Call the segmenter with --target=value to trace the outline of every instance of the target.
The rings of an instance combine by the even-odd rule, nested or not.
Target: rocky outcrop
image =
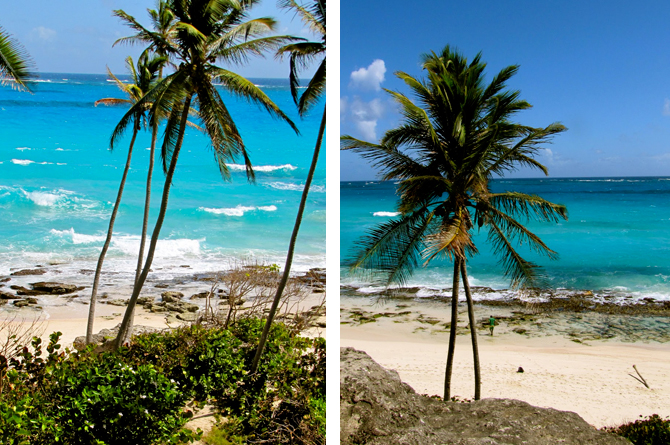
[[[429,444],[486,445],[547,444],[620,445],[631,444],[626,439],[597,430],[575,413],[535,407],[519,400],[499,399],[486,399],[469,403],[445,402],[438,398],[417,395],[410,386],[402,382],[396,372],[384,369],[363,352],[350,348],[342,348],[340,352],[340,444],[395,444],[418,445]]]
[[[24,269],[11,273],[10,275],[15,276],[19,276],[38,275],[42,275],[46,273],[46,269]]]
[[[32,289],[28,289],[22,286],[16,285],[9,286],[11,289],[15,290],[17,295],[24,296],[49,295],[61,295],[73,293],[73,292],[82,290],[85,288],[74,285],[52,282],[37,282],[29,284]]]

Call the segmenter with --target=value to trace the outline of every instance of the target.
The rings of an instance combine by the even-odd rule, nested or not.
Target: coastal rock
[[[2,292],[0,292],[0,300],[9,300],[17,298],[13,295],[8,293]]]
[[[0,283],[5,283],[10,281],[12,279],[9,277],[5,277],[0,279]]]
[[[48,294],[59,295],[71,293],[85,289],[83,287],[79,287],[75,285],[59,283],[55,282],[37,282],[35,283],[31,283],[31,287],[32,287],[34,291],[39,291]]]
[[[192,322],[196,321],[197,317],[196,313],[191,312],[188,312],[184,313],[180,313],[176,315],[176,318],[183,321]]]
[[[0,306],[5,305],[9,302],[8,301],[7,299],[0,299]]]
[[[103,303],[110,305],[119,306],[125,306],[128,304],[128,300],[120,299],[114,299],[110,300],[102,301],[100,302]]]
[[[340,348],[340,443],[345,445],[362,444],[378,445],[400,443],[410,445],[445,443],[463,445],[488,444],[530,444],[543,445],[556,443],[569,444],[618,445],[631,444],[626,439],[595,429],[575,413],[535,407],[519,400],[501,399],[486,399],[469,403],[445,402],[439,399],[416,394],[410,386],[402,382],[396,372],[384,369],[363,352],[350,348]]]
[[[180,292],[168,291],[161,293],[162,301],[169,303],[176,302],[180,300],[184,297],[184,294]]]
[[[24,300],[23,299],[19,300],[15,300],[13,303],[14,306],[19,307],[24,307],[29,305],[30,304],[28,300]]]
[[[189,298],[192,299],[204,299],[208,297],[209,296],[209,292],[205,291],[206,292],[202,292],[195,294],[194,294]]]
[[[120,328],[120,323],[111,329],[103,329],[96,334],[92,334],[92,344],[96,344],[96,352],[109,350],[117,336]],[[145,333],[158,332],[160,329],[148,326],[138,325],[133,325],[133,336]],[[77,350],[83,350],[86,346],[86,336],[80,336],[75,338],[73,345]]]
[[[10,275],[15,276],[19,276],[38,275],[42,275],[48,272],[44,269],[24,269],[11,273]]]

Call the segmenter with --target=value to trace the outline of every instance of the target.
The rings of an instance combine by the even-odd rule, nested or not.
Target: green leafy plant
[[[605,430],[616,434],[626,438],[636,445],[665,445],[670,443],[670,418],[661,418],[658,414],[654,414],[645,418],[639,417],[642,419],[636,421],[619,426],[620,427],[605,428]]]

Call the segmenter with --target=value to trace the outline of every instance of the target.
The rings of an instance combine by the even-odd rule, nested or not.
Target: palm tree
[[[126,58],[126,64],[132,79],[131,83],[125,83],[112,74],[108,68],[108,74],[122,91],[127,94],[127,99],[113,98],[106,98],[96,101],[94,105],[133,105],[140,101],[153,86],[156,79],[156,74],[165,61],[165,57],[152,56],[146,51],[140,56],[136,69],[132,57]],[[132,116],[133,132],[130,143],[126,162],[119,187],[116,200],[111,214],[106,238],[98,260],[93,282],[87,327],[86,343],[92,342],[95,309],[100,276],[105,257],[112,238],[113,229],[124,189],[132,157],[133,149],[137,134],[145,121],[148,108],[144,106],[136,109]]]
[[[427,80],[418,80],[403,72],[394,73],[412,90],[416,103],[400,92],[387,91],[400,106],[403,121],[399,126],[386,132],[379,143],[365,142],[349,136],[342,136],[342,148],[356,151],[381,169],[381,179],[398,181],[400,217],[374,227],[362,241],[351,266],[379,272],[387,284],[406,281],[422,259],[427,263],[437,257],[454,259],[450,335],[445,378],[444,400],[450,400],[450,385],[456,334],[459,275],[464,280],[475,362],[475,400],[481,396],[475,319],[467,277],[466,258],[478,252],[471,237],[475,229],[486,228],[490,245],[514,288],[527,287],[543,281],[536,265],[524,259],[514,248],[515,243],[527,244],[536,252],[556,259],[557,254],[518,220],[525,218],[554,222],[568,217],[566,208],[536,196],[515,192],[492,193],[489,181],[523,166],[538,169],[547,175],[547,169],[534,158],[543,144],[566,128],[557,122],[541,129],[514,123],[511,118],[518,112],[532,106],[519,98],[519,91],[505,91],[505,83],[518,71],[518,66],[505,67],[486,86],[483,73],[486,65],[479,54],[470,62],[448,46],[439,54],[431,53],[423,56],[423,68],[427,74]]]
[[[147,9],[153,26],[153,31],[147,30],[133,17],[122,10],[115,10],[114,14],[127,24],[131,28],[137,31],[134,35],[118,39],[113,46],[120,43],[135,44],[148,44],[147,48],[165,59],[165,63],[169,63],[168,54],[166,48],[173,39],[176,31],[175,25],[176,23],[174,15],[164,0],[158,0],[156,10]],[[159,119],[154,119],[152,126],[152,132],[146,186],[143,220],[138,257],[134,282],[137,282],[141,273],[146,242],[151,198],[151,188],[155,157],[155,151],[158,133]],[[163,78],[164,65],[160,66],[158,74],[158,80]],[[128,330],[128,336],[132,330],[132,320]],[[124,341],[130,340],[127,337]]]
[[[32,63],[29,56],[21,44],[14,39],[0,26],[0,84],[4,85],[10,83],[12,87],[22,90],[31,91],[25,82],[35,75],[31,71]]]
[[[183,141],[189,111],[192,105],[196,107],[205,132],[208,136],[220,171],[225,180],[231,179],[226,162],[234,161],[239,155],[244,158],[248,180],[254,181],[254,173],[241,136],[227,108],[213,82],[218,82],[231,93],[257,104],[274,116],[287,122],[297,132],[295,125],[258,87],[242,76],[213,64],[218,61],[236,64],[246,62],[251,55],[262,55],[265,50],[272,50],[294,39],[287,36],[266,36],[274,29],[275,21],[270,18],[247,19],[248,12],[259,0],[169,0],[168,6],[176,19],[174,41],[161,42],[162,47],[178,65],[176,71],[166,77],[149,93],[129,110],[117,126],[112,136],[110,145],[114,145],[131,121],[134,112],[149,103],[153,103],[150,115],[152,122],[161,116],[167,116],[165,133],[161,153],[166,176],[159,213],[152,235],[143,270],[135,285],[116,340],[116,347],[120,346],[127,335],[136,302],[150,269],[167,208],[170,189]]]
[[[290,69],[290,85],[293,98],[298,107],[299,113],[302,117],[323,93],[326,81],[326,0],[315,0],[311,6],[307,7],[300,5],[294,0],[282,0],[279,4],[283,7],[294,9],[308,27],[315,33],[321,35],[321,42],[302,41],[289,44],[282,47],[278,50],[279,57],[289,53]],[[290,241],[284,271],[281,279],[260,339],[252,365],[251,373],[256,372],[271,326],[284,289],[288,280],[298,233],[302,219],[309,190],[315,171],[326,123],[326,111],[324,103],[324,109],[311,164],[303,191],[296,219]],[[298,98],[299,79],[298,74],[299,69],[306,66],[308,62],[323,55],[323,59],[302,95]]]

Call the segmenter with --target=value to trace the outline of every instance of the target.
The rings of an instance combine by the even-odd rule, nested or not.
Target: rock
[[[0,299],[0,306],[5,305],[9,302],[8,301],[7,299]]]
[[[8,293],[2,292],[0,292],[0,300],[9,300],[14,299],[17,297],[13,295]]]
[[[26,300],[28,303],[29,304],[33,304],[33,305],[38,303],[37,300],[38,299],[32,298],[26,298]]]
[[[183,321],[192,322],[196,321],[197,317],[196,313],[190,312],[186,312],[188,313],[180,313],[176,315],[176,318]]]
[[[340,443],[345,445],[358,444],[380,445],[385,444],[447,444],[470,445],[483,444],[514,445],[518,444],[541,445],[558,443],[567,444],[619,445],[630,444],[626,439],[595,429],[575,413],[535,407],[519,400],[505,399],[485,399],[469,403],[445,402],[437,398],[417,395],[410,386],[402,382],[396,371],[388,371],[376,363],[366,353],[350,348],[342,348],[340,354]]]
[[[22,300],[16,300],[13,302],[14,306],[19,307],[24,307],[29,305],[29,302],[26,300],[20,299]]]
[[[165,307],[159,306],[153,306],[149,309],[153,313],[163,313],[168,311],[169,310]]]
[[[165,306],[168,310],[175,312],[183,313],[190,312],[198,312],[199,306],[191,303],[179,301],[175,303],[166,303]]]
[[[48,272],[44,269],[23,269],[25,270],[21,270],[11,273],[10,275],[15,276],[19,276],[38,275],[42,275]]]
[[[204,299],[208,297],[209,296],[209,292],[205,291],[206,292],[201,292],[193,295],[189,298],[191,299]]]
[[[58,295],[72,293],[76,291],[83,290],[85,287],[77,287],[76,285],[66,284],[54,282],[37,282],[35,283],[31,283],[31,287],[36,291],[40,291],[44,293]]]
[[[152,297],[147,296],[143,297],[139,297],[137,300],[137,305],[145,305],[149,303],[153,303],[154,302],[154,298]]]
[[[43,295],[43,293],[39,291],[31,290],[33,289],[28,289],[22,286],[17,285],[13,285],[9,287],[17,292],[15,293],[19,296],[30,296]]]
[[[168,291],[161,293],[162,301],[170,303],[172,302],[176,302],[180,300],[184,297],[184,294],[180,292]]]
[[[95,351],[98,352],[110,350],[118,334],[120,327],[120,323],[111,329],[103,329],[96,334],[92,334],[92,344],[96,345]],[[135,325],[133,328],[133,335],[138,335],[143,333],[147,333],[160,331],[160,329],[147,326]],[[86,346],[86,336],[75,337],[73,345],[77,350],[83,350]]]
[[[1,279],[0,278],[0,283],[5,283],[10,281],[11,279],[10,277],[6,277]]]
[[[167,284],[157,284],[153,287],[158,288],[167,288],[170,286]]]
[[[109,305],[120,306],[125,306],[128,304],[128,300],[120,299],[111,299],[113,300],[108,300],[100,303],[104,303]]]

